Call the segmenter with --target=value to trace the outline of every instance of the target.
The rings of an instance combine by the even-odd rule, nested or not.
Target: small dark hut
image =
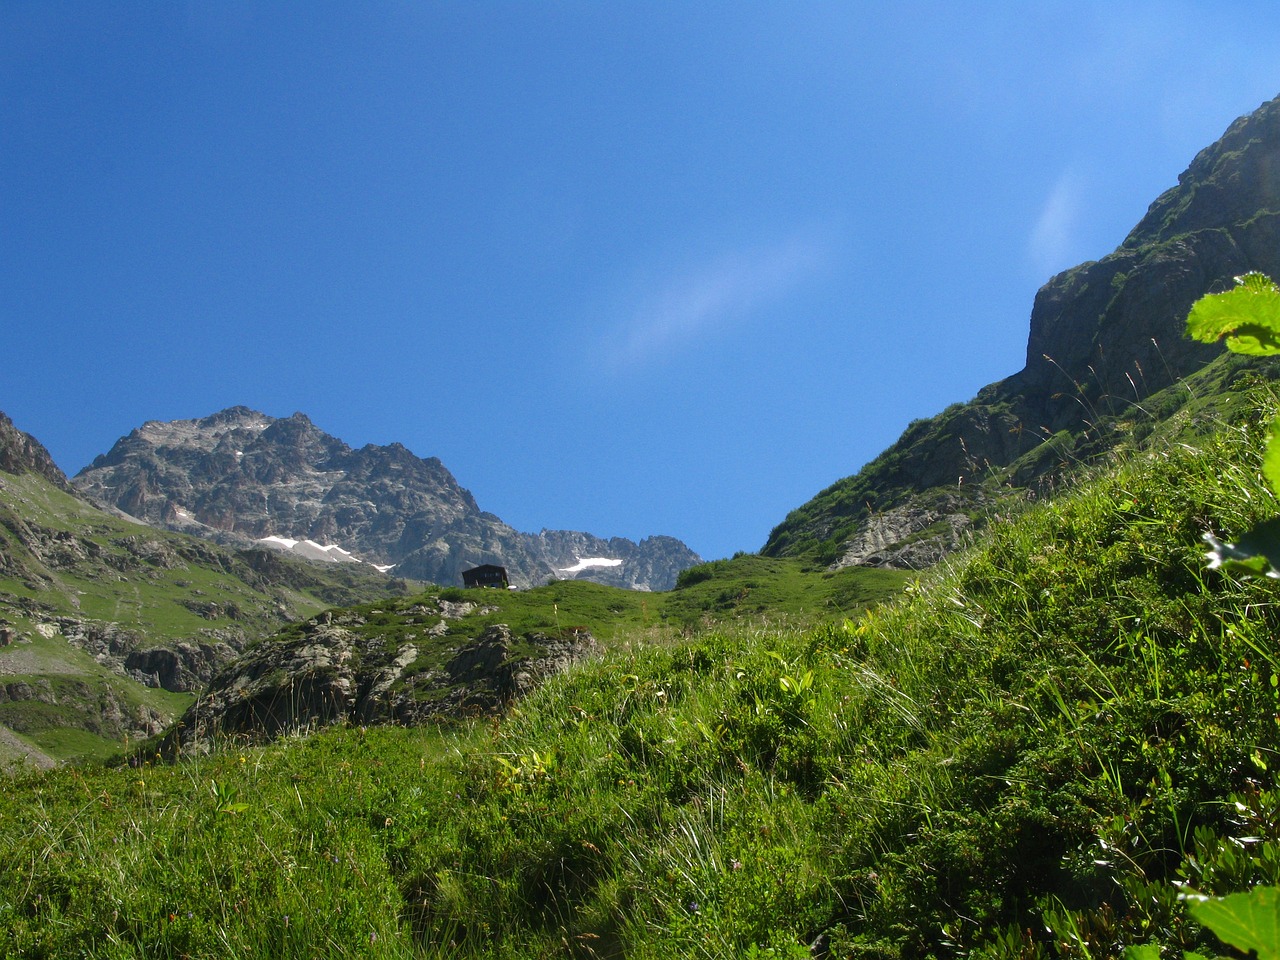
[[[492,588],[507,589],[509,585],[507,570],[501,566],[490,564],[485,564],[462,572],[463,585],[467,588]]]

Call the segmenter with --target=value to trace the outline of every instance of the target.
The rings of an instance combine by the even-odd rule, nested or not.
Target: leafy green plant
[[[1268,356],[1280,354],[1280,290],[1270,278],[1259,272],[1251,272],[1236,278],[1236,287],[1223,293],[1206,295],[1194,304],[1187,319],[1187,334],[1195,339],[1210,343],[1223,339],[1230,351],[1250,356]],[[1273,518],[1255,526],[1243,534],[1233,543],[1223,542],[1211,534],[1203,535],[1212,548],[1208,556],[1210,567],[1239,575],[1280,578],[1280,518]],[[1273,493],[1280,495],[1280,416],[1270,426],[1261,472]]]
[[[1233,894],[1219,898],[1207,898],[1192,902],[1191,913],[1200,922],[1211,929],[1222,941],[1244,952],[1256,951],[1257,960],[1280,960],[1280,887],[1259,887],[1247,892]]]
[[[1224,340],[1230,351],[1249,356],[1280,355],[1280,288],[1268,277],[1255,271],[1235,278],[1237,286],[1223,293],[1206,295],[1194,304],[1187,318],[1187,335],[1206,343]],[[1254,886],[1248,890],[1215,897],[1193,892],[1185,893],[1191,916],[1229,945],[1247,953],[1254,952],[1259,960],[1280,960],[1280,886]],[[1248,884],[1262,864],[1274,859],[1275,845],[1262,836],[1246,838],[1254,853],[1246,853],[1245,842],[1222,843],[1207,826],[1196,829],[1196,853],[1188,857],[1180,872],[1202,883],[1222,882]],[[1208,533],[1203,536],[1212,548],[1207,557],[1210,567],[1235,575],[1280,578],[1280,518],[1270,518],[1252,527],[1229,544]],[[1273,494],[1280,496],[1280,415],[1271,422],[1261,465],[1261,475]],[[1161,952],[1157,943],[1131,946],[1126,952],[1127,960],[1159,960]],[[1251,808],[1237,797],[1234,806],[1243,813]],[[1185,960],[1198,960],[1200,953],[1184,951]],[[1255,817],[1261,823],[1272,823],[1273,817]],[[1084,957],[1090,955],[1081,940]],[[1074,929],[1075,918],[1066,914]]]
[[[250,804],[239,800],[239,789],[228,784],[225,780],[221,783],[215,780],[211,784],[210,791],[214,801],[215,813],[225,815],[233,815],[242,813],[250,808]]]

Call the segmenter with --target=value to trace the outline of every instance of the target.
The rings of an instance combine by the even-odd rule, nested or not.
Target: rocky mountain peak
[[[1256,214],[1280,211],[1280,97],[1264,104],[1256,111],[1235,121],[1218,141],[1199,152],[1187,169],[1179,176],[1178,184],[1157,198],[1123,244],[1127,248],[1168,240],[1178,235],[1248,220]]]
[[[0,471],[12,474],[36,473],[68,492],[71,488],[64,473],[57,466],[44,446],[32,436],[16,428],[8,416],[0,411]]]
[[[1279,97],[1231,124],[1219,141],[1199,152],[1174,187],[1159,196],[1119,248],[1097,261],[1086,262],[1053,277],[1037,292],[1031,311],[1025,367],[1014,375],[982,388],[971,402],[953,405],[938,416],[912,424],[894,444],[855,475],[839,481],[796,510],[774,529],[764,549],[770,555],[813,553],[837,564],[901,556],[892,531],[922,528],[908,535],[915,556],[926,530],[938,525],[945,533],[929,537],[946,549],[946,537],[984,509],[978,502],[938,513],[932,505],[945,489],[967,501],[986,479],[1011,466],[1010,482],[1023,486],[1059,467],[1060,457],[1042,454],[1049,438],[1084,437],[1104,412],[1139,409],[1144,400],[1194,373],[1221,354],[1221,348],[1187,339],[1182,332],[1190,306],[1202,295],[1230,288],[1234,277],[1254,269],[1280,278],[1280,101]]]
[[[652,538],[639,545],[621,538],[606,541],[590,535],[560,531],[551,536],[519,533],[483,510],[437,458],[419,458],[402,444],[366,445],[357,450],[317,427],[304,413],[276,419],[240,405],[198,420],[152,421],[133,431],[73,480],[84,494],[154,524],[241,545],[270,538],[338,547],[364,561],[394,568],[397,576],[460,585],[462,570],[487,562],[507,566],[512,584],[526,587],[570,574],[639,589],[668,589],[680,571],[700,559],[674,538]],[[583,558],[609,558],[618,564],[580,566]]]
[[[273,424],[276,419],[243,406],[235,406],[203,418],[167,421],[156,420],[148,421],[133,433],[155,445],[191,446],[211,450],[223,437],[240,432],[251,435],[261,432]]]
[[[262,428],[270,424],[273,418],[267,416],[246,406],[236,405],[195,421],[200,428],[205,430],[216,431],[220,428]],[[162,425],[163,421],[152,421],[151,423]]]

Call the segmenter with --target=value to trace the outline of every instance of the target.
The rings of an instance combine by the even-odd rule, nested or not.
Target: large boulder
[[[221,740],[260,742],[337,723],[413,725],[499,713],[547,677],[564,670],[596,650],[595,639],[583,629],[559,633],[529,632],[517,637],[506,624],[490,624],[462,642],[448,634],[448,623],[473,611],[473,604],[437,599],[420,604],[404,622],[413,628],[398,632],[393,639],[352,612],[322,614],[253,647],[214,677],[206,690],[166,736],[159,752],[168,756],[206,752]]]

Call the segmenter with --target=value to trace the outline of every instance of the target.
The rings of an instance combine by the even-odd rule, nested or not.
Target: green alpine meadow
[[[295,958],[534,960],[926,960],[1280,960],[1280,287],[1280,98],[1235,122],[1194,160],[1112,253],[1055,275],[1035,295],[1024,369],[907,428],[886,451],[783,516],[759,551],[705,562],[676,537],[608,538],[562,529],[522,534],[479,505],[442,464],[397,444],[351,447],[299,414],[279,419],[239,405],[202,418],[144,422],[70,480],[40,443],[0,414],[0,957],[192,960]],[[507,397],[478,390],[467,402],[509,416]],[[663,450],[649,468],[679,470]],[[706,491],[709,515],[727,493]],[[564,454],[570,481],[582,455]]]
[[[620,643],[544,684],[504,714],[421,728],[338,726],[255,746],[227,740],[211,754],[170,765],[132,758],[113,767],[72,766],[8,781],[0,824],[0,920],[9,956],[204,957],[234,956],[493,957],[1119,956],[1136,944],[1212,955],[1224,949],[1190,910],[1189,893],[1221,896],[1280,882],[1280,661],[1275,583],[1266,577],[1231,579],[1207,568],[1202,533],[1242,531],[1280,511],[1259,467],[1276,391],[1259,377],[1229,419],[1191,443],[1174,438],[1085,475],[1052,501],[1022,505],[980,539],[869,611],[798,629],[744,618],[646,643]]]

